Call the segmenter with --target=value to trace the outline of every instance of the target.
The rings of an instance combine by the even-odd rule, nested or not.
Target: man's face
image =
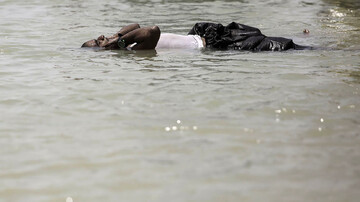
[[[86,42],[81,46],[84,47],[98,47],[108,49],[118,49],[117,43],[118,37],[118,36],[105,37],[103,34],[96,39],[90,40]]]

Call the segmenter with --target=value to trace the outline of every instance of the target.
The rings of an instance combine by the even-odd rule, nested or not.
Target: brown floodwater
[[[233,201],[281,201],[356,202],[360,197],[360,31],[359,1],[301,0],[232,1],[176,0],[172,1],[158,0],[79,1],[3,0],[0,6],[0,202],[53,202],[144,201],[164,202]],[[202,50],[185,51],[171,50],[143,51],[134,52],[87,50],[79,48],[83,42],[103,34],[113,34],[126,24],[138,23],[142,26],[158,25],[163,32],[186,34],[198,21],[210,21],[226,24],[234,21],[260,28],[265,35],[292,38],[295,43],[314,46],[316,50],[256,53],[252,52]],[[311,33],[304,35],[303,29],[308,29]]]

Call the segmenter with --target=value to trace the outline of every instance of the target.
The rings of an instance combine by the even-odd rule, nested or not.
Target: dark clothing
[[[231,49],[240,50],[263,51],[281,51],[291,49],[301,50],[306,49],[311,49],[311,47],[301,46],[296,44],[290,39],[279,37],[268,37],[262,34],[260,30],[257,28],[233,22],[226,26],[219,24],[202,22],[200,23],[196,23],[188,34],[194,35],[198,35],[205,38],[206,43],[206,47],[218,49]]]

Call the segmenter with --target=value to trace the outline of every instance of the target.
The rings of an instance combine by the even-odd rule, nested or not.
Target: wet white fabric
[[[162,33],[158,42],[156,49],[162,49],[160,48],[167,49],[196,49],[203,48],[204,46],[201,37],[197,35],[182,35],[167,33]]]
[[[196,40],[198,44],[198,48],[204,48],[204,43],[202,39],[199,35],[190,35],[188,36],[193,36],[195,40]]]

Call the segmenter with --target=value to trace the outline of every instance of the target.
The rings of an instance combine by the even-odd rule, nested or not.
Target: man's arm
[[[117,33],[109,37],[108,36],[109,42],[104,46],[106,50],[107,49],[118,49],[117,42],[119,38],[119,33],[122,36],[126,35],[128,33],[133,31],[137,29],[140,29],[140,25],[136,23],[134,23],[121,28]]]
[[[136,23],[135,24],[131,24],[124,27],[113,36],[118,36],[119,34],[124,35],[132,31],[140,28],[140,25]]]
[[[131,44],[136,43],[136,45],[131,49],[135,50],[154,49],[155,49],[156,46],[161,34],[160,30],[158,26],[151,26],[153,27],[148,27],[136,29],[128,33],[121,37],[121,39],[125,40],[126,44],[130,45]]]
[[[158,26],[146,27],[142,28],[137,24],[133,24],[125,27],[120,30],[117,34],[119,33],[123,36],[120,37],[125,41],[126,45],[130,45],[135,43],[137,44],[130,48],[136,50],[155,49],[155,48],[160,37],[160,30]],[[117,35],[112,35],[114,36],[108,38],[109,42],[105,45],[105,49],[119,49],[118,44],[119,36]]]

